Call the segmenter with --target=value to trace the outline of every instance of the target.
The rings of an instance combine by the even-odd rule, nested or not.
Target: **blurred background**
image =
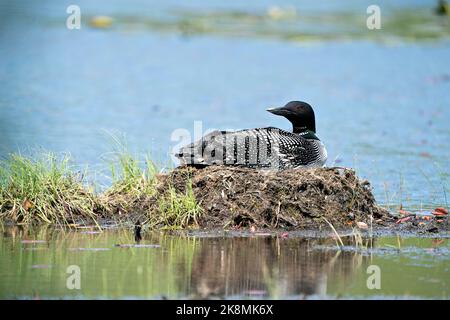
[[[174,129],[183,128],[193,132],[195,120],[203,121],[203,128],[237,129],[271,126],[291,130],[289,122],[265,111],[266,107],[280,106],[291,100],[304,100],[315,108],[318,135],[328,148],[328,165],[354,167],[361,176],[371,181],[377,200],[386,205],[426,208],[441,205],[448,207],[450,86],[450,15],[444,4],[438,9],[438,1],[316,1],[232,0],[226,1],[70,0],[40,1],[0,0],[0,158],[14,152],[27,153],[37,149],[71,153],[76,165],[89,167],[101,183],[108,183],[102,173],[105,167],[104,159],[112,149],[110,135],[125,135],[130,150],[137,154],[151,153],[156,162],[165,166],[170,162],[169,152],[175,144],[170,138]],[[381,10],[381,30],[369,30],[366,25],[367,6],[377,4]],[[78,5],[81,11],[81,29],[69,30],[66,26],[68,5]]]

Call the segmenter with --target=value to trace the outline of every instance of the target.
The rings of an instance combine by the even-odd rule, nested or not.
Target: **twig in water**
[[[340,245],[340,247],[343,247],[344,245],[341,238],[334,227],[326,218],[322,217],[325,222],[329,225],[336,235],[339,241]]]

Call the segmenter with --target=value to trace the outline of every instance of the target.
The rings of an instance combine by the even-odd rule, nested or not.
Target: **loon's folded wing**
[[[307,140],[296,134],[272,127],[232,131],[214,131],[195,142],[183,147],[177,155],[183,164],[204,165],[220,164],[253,167],[286,167],[285,162],[291,161],[290,153],[306,152]]]
[[[222,131],[216,130],[204,136],[199,140],[181,148],[175,156],[179,158],[182,164],[190,164],[209,165],[214,164],[210,156],[205,151],[211,148],[215,149],[219,149],[223,148],[223,142],[221,138],[224,134],[228,134],[226,131]]]

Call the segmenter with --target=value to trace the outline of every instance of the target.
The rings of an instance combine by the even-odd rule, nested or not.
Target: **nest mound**
[[[308,228],[320,226],[329,222],[336,227],[347,227],[358,222],[370,223],[372,216],[375,223],[381,223],[390,218],[387,210],[377,206],[368,181],[358,179],[353,170],[338,167],[297,170],[274,171],[258,170],[247,168],[212,166],[200,169],[184,166],[176,169],[169,174],[160,179],[159,190],[165,190],[170,185],[180,192],[184,192],[187,184],[191,183],[196,198],[205,211],[198,221],[200,227],[248,226],[252,225],[265,228]]]

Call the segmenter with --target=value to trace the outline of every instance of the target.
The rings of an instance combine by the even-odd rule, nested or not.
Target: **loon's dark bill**
[[[270,108],[265,110],[273,114],[278,115],[285,116],[290,114],[291,112],[285,108],[283,107],[281,107],[277,108]]]

